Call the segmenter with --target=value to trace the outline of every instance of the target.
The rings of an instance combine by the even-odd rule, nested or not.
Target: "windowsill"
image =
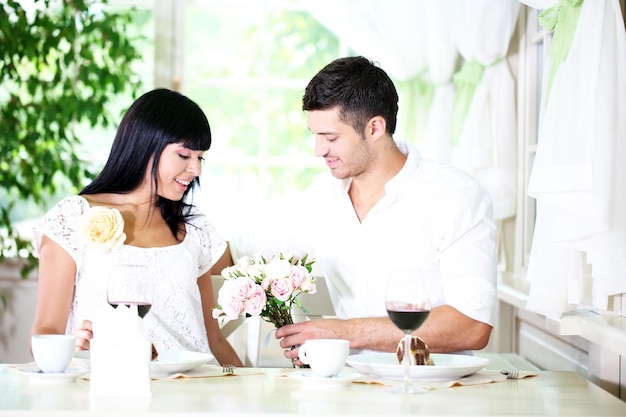
[[[579,310],[566,313],[559,319],[545,318],[545,326],[548,330],[557,332],[560,336],[578,336],[621,355],[626,357],[626,317],[600,314],[589,310]],[[498,295],[499,300],[521,310],[525,309],[527,298],[526,293],[504,282],[499,282]]]
[[[602,315],[592,311],[586,311],[582,310],[564,314],[560,320],[560,335],[575,335],[579,336],[614,352],[622,356],[626,356],[626,317],[606,315]]]

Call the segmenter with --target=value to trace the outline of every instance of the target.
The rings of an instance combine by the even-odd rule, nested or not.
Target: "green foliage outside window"
[[[317,71],[340,55],[340,40],[304,9],[267,6],[266,2],[250,2],[245,9],[226,6],[222,9],[203,7],[199,1],[197,6],[188,8],[186,27],[185,88],[206,112],[214,132],[214,145],[208,154],[203,176],[203,190],[208,193],[224,182],[230,183],[231,199],[219,198],[216,204],[227,204],[232,201],[243,202],[247,197],[268,201],[280,197],[292,190],[304,189],[314,175],[325,169],[324,164],[313,156],[314,142],[307,128],[306,114],[301,110],[301,100],[306,84]]]
[[[31,260],[30,267],[34,266],[31,243],[21,240],[13,226],[15,221],[39,216],[61,197],[78,191],[100,168],[106,156],[121,114],[137,94],[157,86],[151,84],[153,55],[158,46],[153,40],[154,20],[150,9],[113,8],[102,1],[34,1],[35,8],[27,10],[18,1],[0,0],[0,82],[0,253],[0,261],[18,254]],[[301,109],[301,97],[307,82],[319,69],[340,55],[340,40],[307,12],[296,8],[266,7],[273,2],[251,2],[242,7],[232,6],[229,2],[204,4],[187,0],[183,92],[199,103],[211,122],[215,139],[203,175],[203,192],[210,193],[217,188],[228,188],[237,196],[254,195],[266,200],[295,189],[302,189],[324,165],[313,157],[313,142],[306,126],[306,116]]]
[[[107,104],[119,94],[125,91],[135,92],[138,84],[132,65],[140,55],[126,29],[131,17],[130,11],[114,12],[107,8],[104,1],[75,0],[70,2],[49,0],[29,2],[2,0],[0,4],[0,161],[0,234],[0,262],[9,257],[21,256],[30,259],[29,268],[34,266],[31,243],[18,237],[12,221],[18,216],[16,210],[24,201],[41,206],[61,187],[68,187],[75,193],[93,174],[93,170],[76,154],[81,141],[75,131],[81,123],[91,127],[111,125],[118,118],[107,111]]]

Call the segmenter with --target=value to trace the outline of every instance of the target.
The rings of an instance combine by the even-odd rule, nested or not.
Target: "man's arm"
[[[400,330],[386,317],[379,318],[362,318],[345,320],[335,319],[326,319],[309,321],[286,326],[277,330],[276,337],[281,339],[280,346],[286,349],[285,356],[291,359],[298,359],[298,349],[291,349],[292,346],[299,346],[307,340],[315,338],[340,338],[350,340],[350,348],[394,352],[404,333]],[[466,316],[450,306],[445,305],[433,309],[425,323],[413,334],[422,338],[429,347],[431,352],[444,353],[456,352],[464,350],[475,350],[484,348],[488,342],[492,327],[488,324],[477,321]]]

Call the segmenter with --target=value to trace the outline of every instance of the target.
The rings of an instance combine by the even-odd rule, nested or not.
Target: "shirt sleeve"
[[[37,257],[38,255],[44,234],[45,235],[60,246],[71,255],[77,265],[81,264],[84,251],[84,244],[81,240],[78,231],[78,220],[89,208],[89,204],[83,197],[77,196],[71,196],[62,200],[46,213],[40,221],[33,227],[33,243]]]
[[[200,252],[198,262],[198,277],[207,272],[217,262],[224,252],[227,246],[226,242],[218,232],[207,216],[200,212],[198,209],[194,208],[192,212],[193,217],[188,225],[193,228],[194,232],[198,237],[200,248]]]
[[[478,183],[464,184],[464,193],[458,193],[456,198],[449,201],[448,212],[453,213],[442,227],[443,231],[439,249],[440,270],[447,303],[471,318],[493,325],[495,317],[497,278],[495,242],[495,225],[491,200]]]

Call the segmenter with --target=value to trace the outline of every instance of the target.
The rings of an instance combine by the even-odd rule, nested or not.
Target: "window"
[[[513,278],[512,284],[521,288],[527,288],[528,284],[525,279],[525,271],[528,265],[535,222],[536,204],[535,199],[527,195],[527,188],[537,148],[537,142],[539,121],[540,101],[542,94],[542,81],[544,56],[549,47],[549,36],[539,24],[537,18],[537,9],[522,6],[518,26],[518,36],[519,46],[517,84],[518,98],[517,104],[518,118],[518,175],[517,196],[518,206],[513,228],[509,230],[507,246],[512,247],[513,261],[506,275]]]
[[[201,181],[201,191],[194,196],[194,202],[207,212],[225,237],[244,231],[251,208],[259,210],[279,200],[291,190],[304,188],[315,174],[325,170],[324,163],[313,155],[314,142],[306,125],[306,116],[301,110],[301,97],[305,86],[315,72],[333,59],[352,53],[337,36],[312,17],[303,0],[112,0],[109,8],[132,8],[133,22],[131,29],[142,38],[140,46],[145,59],[136,64],[144,92],[157,86],[178,89],[198,103],[208,116],[213,135],[213,146],[207,154]],[[503,226],[507,255],[506,270],[521,283],[531,246],[535,212],[533,199],[525,194],[536,147],[537,127],[544,46],[547,36],[538,25],[536,9],[521,7],[526,26],[519,30],[519,71],[518,126],[520,179],[518,183],[518,216]],[[80,155],[93,163],[96,171],[104,162],[115,133],[113,126],[105,130],[84,129],[80,135],[83,139]],[[111,112],[119,116],[132,103],[133,97],[119,97],[111,107]],[[402,100],[409,88],[401,82],[396,82]],[[50,206],[70,192],[66,189],[50,199]],[[48,208],[40,207],[41,213],[28,212],[30,218],[41,214]]]
[[[201,180],[202,192],[194,202],[206,210],[225,233],[238,232],[251,208],[276,200],[292,189],[302,189],[324,166],[313,154],[313,142],[307,129],[306,116],[301,110],[301,95],[312,74],[324,65],[340,55],[340,41],[294,1],[240,1],[188,0],[184,16],[182,90],[196,100],[206,113],[212,128],[214,142],[207,156]]]
[[[311,76],[328,62],[348,52],[336,36],[317,22],[298,0],[236,1],[204,0],[156,0],[152,2],[137,0],[110,1],[111,7],[133,8],[133,29],[142,36],[142,49],[146,58],[137,67],[144,91],[157,87],[165,87],[179,90],[197,102],[207,115],[212,130],[213,142],[204,164],[200,192],[195,193],[193,202],[207,212],[225,236],[241,231],[251,207],[259,208],[279,199],[291,190],[303,188],[325,165],[313,155],[314,143],[307,128],[306,117],[301,110],[301,95]],[[112,127],[101,131],[85,131],[82,136],[91,138],[83,146],[82,155],[97,166],[105,162],[115,131]],[[132,102],[131,96],[117,99],[111,111],[120,115]]]

